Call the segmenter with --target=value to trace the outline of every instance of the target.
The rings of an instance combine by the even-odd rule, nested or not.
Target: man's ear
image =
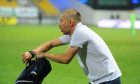
[[[70,19],[70,26],[73,27],[75,23],[74,20]]]

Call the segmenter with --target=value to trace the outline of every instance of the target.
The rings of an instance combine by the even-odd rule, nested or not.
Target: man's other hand
[[[22,58],[23,64],[27,61],[31,59],[32,57],[32,55],[28,52],[26,52],[22,54]],[[26,64],[27,64],[27,63],[26,62]]]

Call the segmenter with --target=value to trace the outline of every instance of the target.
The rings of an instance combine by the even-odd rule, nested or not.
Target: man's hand
[[[28,52],[26,52],[22,54],[22,57],[23,65],[26,61],[26,65],[32,57],[32,55]]]
[[[35,59],[37,62],[38,58],[45,58],[45,53],[41,52],[42,53],[37,53],[36,57],[35,55]]]

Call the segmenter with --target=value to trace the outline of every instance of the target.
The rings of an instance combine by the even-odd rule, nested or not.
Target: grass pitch
[[[1,76],[0,80],[0,84],[14,84],[17,78],[25,67],[25,66],[22,62],[21,57],[22,53],[33,49],[37,47],[41,44],[47,41],[52,40],[61,36],[62,34],[59,29],[57,25],[24,25],[10,26],[0,25],[0,76]],[[107,44],[115,58],[123,74],[121,78],[122,84],[140,84],[140,79],[139,81],[140,75],[140,52],[140,30],[136,30],[136,36],[132,36],[130,30],[120,29],[105,29],[97,28],[90,26],[90,28],[100,35],[104,40]],[[50,74],[45,78],[42,84],[88,84],[89,81],[82,70],[75,56],[74,59],[68,64],[69,65],[56,63],[52,61],[50,61],[52,66],[52,70]],[[64,53],[67,48],[68,44],[64,46],[58,47],[51,50],[50,53],[55,53],[57,54]]]

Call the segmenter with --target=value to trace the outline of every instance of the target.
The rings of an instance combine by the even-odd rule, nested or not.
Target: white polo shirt
[[[80,47],[79,51],[76,54],[76,56],[83,70],[87,76],[90,80],[91,84],[98,84],[102,82],[113,80],[121,76],[122,75],[120,70],[108,47],[101,37],[98,35],[93,31],[86,26],[81,23],[79,23],[76,27],[74,31],[72,36],[71,37],[68,35],[64,35],[59,39],[65,44],[70,44],[70,46],[75,46]]]

